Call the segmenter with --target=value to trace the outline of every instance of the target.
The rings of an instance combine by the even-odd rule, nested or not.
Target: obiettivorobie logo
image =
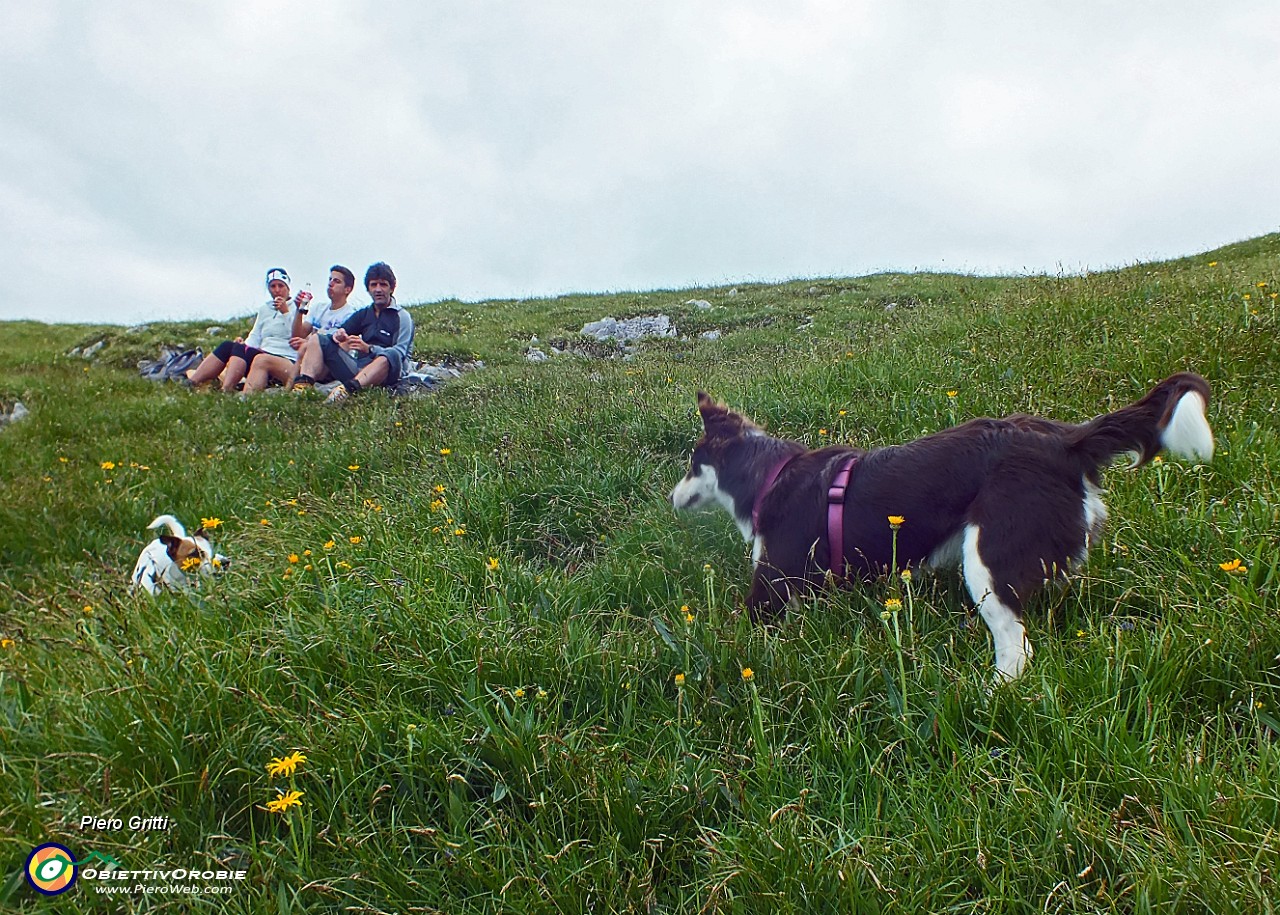
[[[95,851],[78,861],[67,847],[53,842],[42,844],[33,849],[27,860],[25,871],[29,884],[38,892],[47,896],[58,896],[68,891],[79,882],[91,885],[93,892],[103,895],[168,894],[226,894],[247,878],[247,869],[207,869],[199,867],[155,867],[144,869],[127,869],[111,855]]]
[[[82,861],[76,861],[69,849],[57,843],[45,843],[34,848],[27,860],[25,871],[28,881],[33,888],[44,895],[55,896],[64,893],[75,884],[80,867],[96,860],[104,863],[104,870],[121,867],[120,863],[111,856],[98,852],[90,852]]]

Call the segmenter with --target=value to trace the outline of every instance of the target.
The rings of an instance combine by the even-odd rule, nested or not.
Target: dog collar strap
[[[759,517],[763,501],[771,489],[784,468],[798,455],[792,454],[773,466],[765,476],[764,482],[755,499],[752,511],[752,528],[755,533],[759,534]]]
[[[846,459],[836,474],[828,491],[828,541],[830,558],[829,563],[831,573],[838,582],[846,573],[844,551],[844,501],[853,468],[857,462],[859,456],[853,455]]]

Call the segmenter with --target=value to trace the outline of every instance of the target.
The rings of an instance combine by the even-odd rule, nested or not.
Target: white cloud
[[[400,275],[402,299],[468,298],[931,267],[1010,271],[1105,265],[1186,253],[1276,228],[1280,184],[1273,165],[1280,65],[1267,40],[1280,32],[1280,10],[1263,1],[1118,7],[1093,1],[1053,10],[1023,3],[756,2],[654,3],[616,8],[588,2],[373,3],[363,0],[173,4],[63,2],[7,10],[10,52],[0,64],[0,250],[16,268],[0,317],[47,316],[48,270],[57,277],[61,317],[116,320],[247,313],[258,305],[262,270],[278,262],[315,284],[334,261],[354,268],[385,258]]]

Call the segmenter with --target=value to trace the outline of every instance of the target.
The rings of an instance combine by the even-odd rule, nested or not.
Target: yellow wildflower
[[[266,768],[270,777],[276,777],[281,775],[292,776],[299,765],[308,759],[302,752],[296,751],[282,758],[272,758],[271,762],[267,764]]]
[[[271,801],[266,804],[266,809],[270,812],[283,814],[289,809],[294,806],[301,806],[300,798],[304,795],[303,791],[292,790],[286,793],[283,793],[277,798]]]
[[[1224,571],[1230,572],[1247,571],[1247,568],[1243,566],[1242,560],[1238,558],[1227,562],[1220,563],[1220,568]]]
[[[901,608],[901,600],[897,598],[890,598],[885,600],[884,605],[887,610],[896,611]]]
[[[895,515],[888,515],[888,522],[892,528],[896,529],[905,523],[905,519],[903,516]]]
[[[742,679],[745,681],[751,681],[754,677],[754,671],[749,667],[744,667],[741,672]]]
[[[499,568],[499,560],[495,557],[489,557],[486,564],[486,568],[491,572],[496,572]]]
[[[451,454],[451,449],[447,448],[441,448],[439,452],[442,456],[447,456]]]
[[[184,572],[188,572],[199,567],[202,563],[202,558],[197,556],[193,556],[185,559],[180,563],[180,569]]]
[[[100,465],[101,469],[109,471],[115,469],[116,465],[113,461],[103,461]]]
[[[349,537],[349,542],[353,544],[360,544],[363,539],[360,535],[357,535]]]
[[[901,580],[906,583],[910,583],[912,580],[912,573],[910,569],[904,569],[901,575]]]
[[[354,472],[360,469],[360,464],[352,464],[348,466],[347,470]]]
[[[949,390],[945,393],[948,397],[953,399],[958,396],[958,390]]]
[[[674,680],[675,684],[678,688],[682,688],[684,686],[686,677],[684,673],[676,673]]]
[[[322,545],[325,550],[330,550],[334,548],[336,544],[335,540],[331,539]]]
[[[14,648],[16,643],[12,638],[6,638],[8,637],[0,639],[0,649],[6,650]]]
[[[288,555],[288,562],[292,564],[297,564],[300,560],[299,555],[295,553]]]
[[[201,527],[208,529],[215,529],[224,523],[218,517],[212,517],[210,518],[201,518]]]

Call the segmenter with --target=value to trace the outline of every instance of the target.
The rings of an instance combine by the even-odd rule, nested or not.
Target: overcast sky
[[[653,289],[916,269],[1014,273],[1100,268],[1188,254],[1280,228],[1280,8],[1276,0],[1204,2],[955,2],[759,0],[581,0],[383,0],[172,0],[0,0],[5,49],[0,58],[0,319],[125,322],[248,315],[265,299],[262,274],[277,263],[322,296],[329,264],[391,263],[402,302]]]

